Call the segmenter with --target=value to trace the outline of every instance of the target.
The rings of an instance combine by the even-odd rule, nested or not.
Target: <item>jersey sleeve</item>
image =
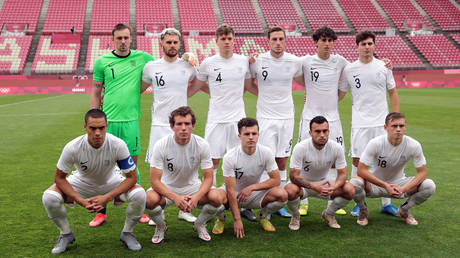
[[[74,160],[73,149],[70,143],[68,143],[63,149],[63,150],[57,164],[57,168],[65,173],[67,173],[71,172],[72,166],[73,168]]]
[[[165,145],[163,139],[161,139],[155,143],[153,150],[153,156],[150,162],[150,167],[156,168],[160,170],[163,170],[163,165],[164,155],[163,151],[164,151],[166,146]]]
[[[294,77],[298,77],[298,76],[302,75],[303,72],[302,67],[302,58],[301,58],[294,56],[294,58],[295,72]]]
[[[153,56],[150,54],[146,52],[143,52],[144,58],[145,60],[145,64],[151,61],[154,61],[155,60]]]
[[[342,148],[339,144],[337,144],[335,149],[336,153],[336,157],[335,166],[336,169],[343,169],[347,167],[346,158],[345,159],[345,154]]]
[[[245,75],[245,79],[249,79],[252,78],[251,74],[248,60],[246,60],[247,64],[246,63],[246,68],[247,70]]]
[[[390,90],[396,87],[396,86],[392,70],[385,67],[387,73],[386,76],[386,86],[387,90]]]
[[[265,171],[269,174],[273,171],[278,170],[278,167],[275,161],[275,156],[270,149],[267,148],[264,152],[265,166]]]
[[[206,59],[201,63],[200,68],[197,77],[200,81],[207,81],[208,79],[209,74],[208,69],[208,59]]]
[[[257,57],[256,60],[254,63],[250,64],[249,65],[249,69],[251,77],[252,78],[257,78],[257,67],[259,67],[259,63]]]
[[[103,82],[104,80],[104,68],[102,62],[102,57],[98,57],[100,58],[97,58],[94,64],[93,79],[93,81],[98,81]]]
[[[193,81],[197,75],[197,71],[195,67],[190,66],[189,68],[190,74],[189,78],[188,79],[189,82]]]
[[[119,139],[117,143],[117,149],[116,156],[117,160],[116,162],[121,171],[126,174],[127,173],[133,171],[136,167],[135,163],[130,155],[129,150],[126,144],[123,140]]]
[[[298,144],[294,146],[292,154],[290,160],[290,168],[299,169],[303,168],[302,167],[302,150],[301,145]]]
[[[224,177],[235,177],[234,169],[235,165],[235,162],[232,156],[228,154],[230,154],[234,152],[230,152],[226,154],[225,154],[223,158],[222,168]]]
[[[370,141],[365,148],[360,158],[360,162],[363,163],[367,166],[371,166],[374,161],[377,151],[377,143],[379,143],[374,139]]]
[[[144,67],[143,69],[142,76],[142,81],[146,82],[150,84],[152,83],[152,79],[150,75],[154,72],[152,71],[153,67],[153,63],[152,62],[148,62]]]
[[[415,168],[419,168],[425,165],[426,165],[426,159],[425,159],[421,145],[419,142],[415,142],[414,149],[413,158],[414,166]]]
[[[200,155],[201,161],[200,166],[202,170],[204,169],[208,169],[213,168],[213,165],[211,157],[209,144],[207,142],[203,141],[201,145]]]
[[[339,90],[343,92],[347,92],[351,88],[348,82],[348,78],[347,74],[349,70],[346,66],[342,73],[341,80],[339,84]]]

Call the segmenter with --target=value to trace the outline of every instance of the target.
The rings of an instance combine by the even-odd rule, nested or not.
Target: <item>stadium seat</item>
[[[163,55],[163,53],[159,37],[138,36],[137,39],[137,49],[144,51],[152,55],[155,59],[155,60],[161,58]]]
[[[304,25],[302,21],[295,8],[290,0],[258,0],[265,19],[268,26],[272,26],[282,24],[296,24],[301,32],[308,32]]]
[[[36,52],[34,61],[32,65],[32,71],[35,73],[71,73],[75,72],[78,64],[78,59],[80,47],[80,44],[73,43],[67,44],[53,44],[50,36],[41,36],[39,44]]]
[[[443,30],[460,30],[460,12],[458,8],[449,1],[429,0],[417,0],[417,2],[427,13]]]
[[[390,26],[381,15],[371,1],[365,0],[338,0],[338,2],[353,25],[357,31],[364,29],[369,29],[378,32],[385,31],[386,28],[390,28]]]
[[[41,10],[42,4],[42,0],[19,0],[21,1],[13,0],[3,0],[3,6],[0,13],[0,28],[3,28],[3,25],[7,23],[24,23],[28,25],[27,34],[33,34],[35,30]]]
[[[9,37],[0,37],[0,73],[22,73],[29,50],[31,44],[32,36],[13,37],[7,36]]]
[[[122,23],[129,24],[129,0],[108,1],[104,0],[93,0],[92,13],[91,19],[90,34],[110,34],[115,24]]]
[[[171,1],[169,0],[158,0],[154,1],[148,0],[136,0],[136,25],[138,34],[143,34],[145,24],[163,24],[167,27],[174,27],[174,23],[172,14]]]
[[[254,7],[251,1],[241,1],[236,4],[232,1],[223,0],[219,0],[219,7],[222,14],[223,22],[232,25],[236,33],[263,33],[263,30],[254,8]]]
[[[435,67],[447,67],[460,66],[460,52],[455,46],[451,44],[445,36],[440,34],[434,35],[420,35],[409,37],[408,38],[429,62]]]
[[[336,32],[348,32],[350,31],[342,17],[339,14],[337,10],[330,0],[316,0],[314,5],[312,2],[307,0],[298,0],[301,7],[313,30],[315,30],[325,25],[331,28]]]
[[[85,71],[92,73],[93,72],[94,64],[95,60],[100,56],[113,50],[114,48],[112,38],[111,36],[90,36],[88,42],[88,47],[87,54],[86,58]]]
[[[74,0],[70,1],[54,0],[50,0],[49,4],[46,18],[43,29],[43,33],[60,32],[70,32],[70,30],[73,26],[75,32],[79,33],[83,32],[84,21],[85,17],[87,0]]]
[[[216,36],[184,36],[184,46],[187,52],[192,52],[198,57],[200,64],[206,57],[214,55],[218,52],[218,48],[216,44],[215,37]]]
[[[213,5],[211,0],[204,0],[196,2],[187,0],[176,0],[179,8],[179,12],[182,32],[187,35],[191,30],[195,30],[200,32],[200,34],[213,34],[218,26],[216,17],[214,12]]]
[[[411,2],[410,0],[378,0],[379,5],[381,6],[389,17],[394,23],[400,31],[406,31],[404,24],[417,22],[418,23],[424,24],[429,28],[433,28],[431,24],[416,8]]]

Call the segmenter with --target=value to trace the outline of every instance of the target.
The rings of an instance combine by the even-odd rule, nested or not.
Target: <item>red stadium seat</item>
[[[25,36],[21,37],[0,37],[0,72],[5,73],[22,73],[29,50],[31,44],[32,36]]]
[[[51,40],[51,36],[42,36],[37,49],[32,67],[32,71],[36,73],[74,73],[77,67],[80,48],[80,44],[74,43],[52,44]]]

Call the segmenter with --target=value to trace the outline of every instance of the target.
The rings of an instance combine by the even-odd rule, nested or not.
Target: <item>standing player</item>
[[[124,140],[128,147],[131,155],[137,166],[137,157],[140,153],[141,148],[140,143],[140,139],[139,120],[141,116],[140,103],[141,86],[142,70],[147,62],[153,60],[152,56],[145,52],[130,49],[130,45],[132,40],[132,31],[129,26],[122,24],[117,24],[112,31],[112,33],[115,50],[100,57],[95,62],[94,67],[93,84],[90,102],[90,109],[99,108],[102,100],[102,89],[104,88],[104,98],[102,109],[107,114],[108,126],[107,131],[112,134]],[[103,223],[107,219],[106,210],[104,207],[90,223],[90,226],[97,226]],[[138,184],[140,182],[140,178],[138,169],[136,168]],[[141,222],[148,222],[148,218],[144,215]]]
[[[235,147],[225,154],[223,161],[223,172],[225,184],[225,191],[228,199],[228,203],[234,219],[234,233],[237,238],[241,238],[245,235],[242,221],[240,216],[239,207],[251,209],[261,209],[258,217],[262,226],[265,231],[275,231],[275,229],[266,216],[282,208],[287,203],[287,192],[280,186],[280,178],[278,169],[275,161],[274,156],[269,148],[262,145],[258,144],[259,129],[257,120],[250,118],[243,118],[238,123],[238,136],[241,142],[239,146]],[[222,234],[224,230],[225,214],[222,210],[218,215],[218,219],[213,229],[213,234]],[[264,173],[268,173],[269,178],[261,183],[261,178]],[[223,189],[218,191],[224,192]]]
[[[354,190],[353,185],[345,181],[348,177],[345,156],[343,149],[335,140],[328,140],[329,128],[328,121],[322,116],[316,116],[309,123],[311,137],[298,143],[294,148],[290,163],[290,178],[292,183],[288,184],[285,188],[288,194],[288,206],[293,214],[289,226],[290,230],[298,230],[300,227],[300,214],[298,210],[300,198],[315,197],[329,200],[333,200],[322,213],[322,217],[328,224],[331,228],[341,228],[337,222],[334,215],[337,210],[346,206],[354,195]],[[328,170],[334,166],[337,170],[337,178],[328,178]]]
[[[345,87],[339,91],[339,99],[343,98],[347,90],[351,90],[353,104],[352,107],[352,121],[351,140],[350,155],[353,159],[352,176],[356,176],[360,157],[368,142],[375,137],[380,135],[385,134],[384,125],[385,117],[388,113],[388,108],[386,96],[386,92],[388,92],[391,105],[394,112],[399,112],[399,100],[392,71],[386,68],[384,62],[374,57],[375,45],[375,34],[367,30],[359,32],[356,36],[357,49],[359,53],[359,60],[347,65],[344,70],[342,81]],[[397,216],[397,209],[391,203],[391,198],[382,198],[382,205],[381,212],[392,215]],[[357,204],[351,214],[358,217],[359,209]]]
[[[151,160],[154,155],[153,148],[158,140],[167,135],[173,133],[169,124],[168,117],[171,112],[179,107],[187,105],[187,91],[190,84],[196,81],[196,69],[183,60],[178,57],[180,46],[180,32],[173,28],[168,28],[163,30],[160,36],[164,57],[158,60],[148,62],[143,69],[142,78],[142,89],[146,89],[151,83],[153,90],[152,119],[149,146],[146,155],[146,162],[151,164]],[[191,214],[179,210],[179,218],[193,223],[197,218]],[[152,220],[149,224],[153,224]]]
[[[225,194],[215,189],[211,189],[212,181],[212,162],[208,143],[202,138],[191,133],[195,127],[196,118],[193,112],[190,108],[185,106],[177,109],[172,112],[169,118],[170,126],[174,133],[166,136],[157,141],[153,149],[153,154],[150,160],[150,175],[151,187],[147,192],[147,201],[146,206],[149,217],[156,223],[156,227],[152,242],[155,244],[161,243],[164,238],[164,234],[167,228],[162,212],[165,206],[170,205],[174,203],[178,208],[186,212],[190,212],[198,206],[203,209],[194,224],[194,228],[198,233],[198,237],[205,241],[210,241],[211,239],[206,229],[206,223],[220,210],[224,210],[223,204],[226,200]],[[203,182],[199,180],[198,169],[201,166],[203,177]]]
[[[257,90],[258,94],[257,107],[257,117],[260,127],[260,137],[259,142],[268,147],[275,152],[275,159],[279,169],[281,181],[281,187],[285,186],[287,177],[286,168],[286,164],[291,150],[294,125],[294,106],[292,96],[292,79],[294,78],[303,84],[302,65],[300,59],[294,55],[285,52],[286,44],[286,38],[285,31],[279,26],[269,27],[268,34],[268,39],[270,51],[258,56],[254,63],[250,64],[251,76],[257,80]],[[291,215],[283,208],[276,213],[284,217],[291,217]]]
[[[360,225],[364,226],[368,224],[368,216],[369,212],[364,198],[388,197],[401,199],[408,198],[398,209],[398,213],[405,221],[408,225],[418,225],[417,221],[410,212],[410,208],[419,205],[427,200],[434,194],[436,187],[434,182],[430,179],[426,179],[427,174],[426,161],[420,143],[411,137],[404,135],[406,128],[406,121],[403,114],[395,112],[386,115],[384,128],[388,133],[370,140],[362,154],[360,160],[358,167],[358,177],[352,178],[350,182],[354,185],[356,192],[354,199],[359,206],[359,216],[357,222]],[[412,157],[417,173],[415,177],[406,177],[404,170],[406,164]]]
[[[106,116],[102,110],[92,109],[86,113],[84,127],[88,134],[76,138],[65,146],[57,165],[54,184],[44,192],[42,200],[49,217],[61,231],[58,241],[51,252],[55,254],[64,252],[69,244],[76,240],[70,228],[64,202],[72,206],[76,203],[82,206],[89,212],[96,212],[103,208],[108,202],[113,200],[115,205],[120,205],[124,202],[129,202],[126,212],[126,220],[120,238],[130,250],[140,250],[141,246],[137,241],[132,232],[134,227],[142,216],[145,207],[146,195],[144,189],[136,184],[137,176],[135,170],[136,166],[131,158],[126,144],[120,139],[110,134],[106,134],[107,124]],[[68,178],[67,176],[73,166],[77,168]],[[116,165],[126,177],[116,171]]]

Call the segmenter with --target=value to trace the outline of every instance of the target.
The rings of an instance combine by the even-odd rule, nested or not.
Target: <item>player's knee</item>
[[[355,192],[361,192],[364,188],[364,182],[361,178],[357,177],[352,177],[354,178],[350,179],[350,183],[354,186]]]
[[[436,186],[433,180],[429,179],[425,179],[421,184],[419,188],[419,192],[424,192],[427,198],[434,194],[436,190]]]
[[[45,208],[56,208],[63,204],[64,200],[62,196],[58,193],[54,191],[50,190],[45,190],[42,197],[42,202]]]
[[[218,206],[219,206],[224,203],[222,202],[224,201],[223,199],[224,197],[218,192],[220,191],[214,190],[210,190],[207,195],[208,199],[210,204],[217,207]]]
[[[349,200],[353,199],[355,193],[355,189],[353,185],[350,183],[345,183],[343,189],[343,198]]]
[[[139,205],[140,206],[144,207],[146,204],[146,195],[145,190],[141,187],[139,187],[134,189],[128,193],[128,201]]]
[[[286,193],[287,191],[288,198],[289,200],[293,200],[297,198],[298,197],[299,187],[297,185],[290,183],[285,186]]]

